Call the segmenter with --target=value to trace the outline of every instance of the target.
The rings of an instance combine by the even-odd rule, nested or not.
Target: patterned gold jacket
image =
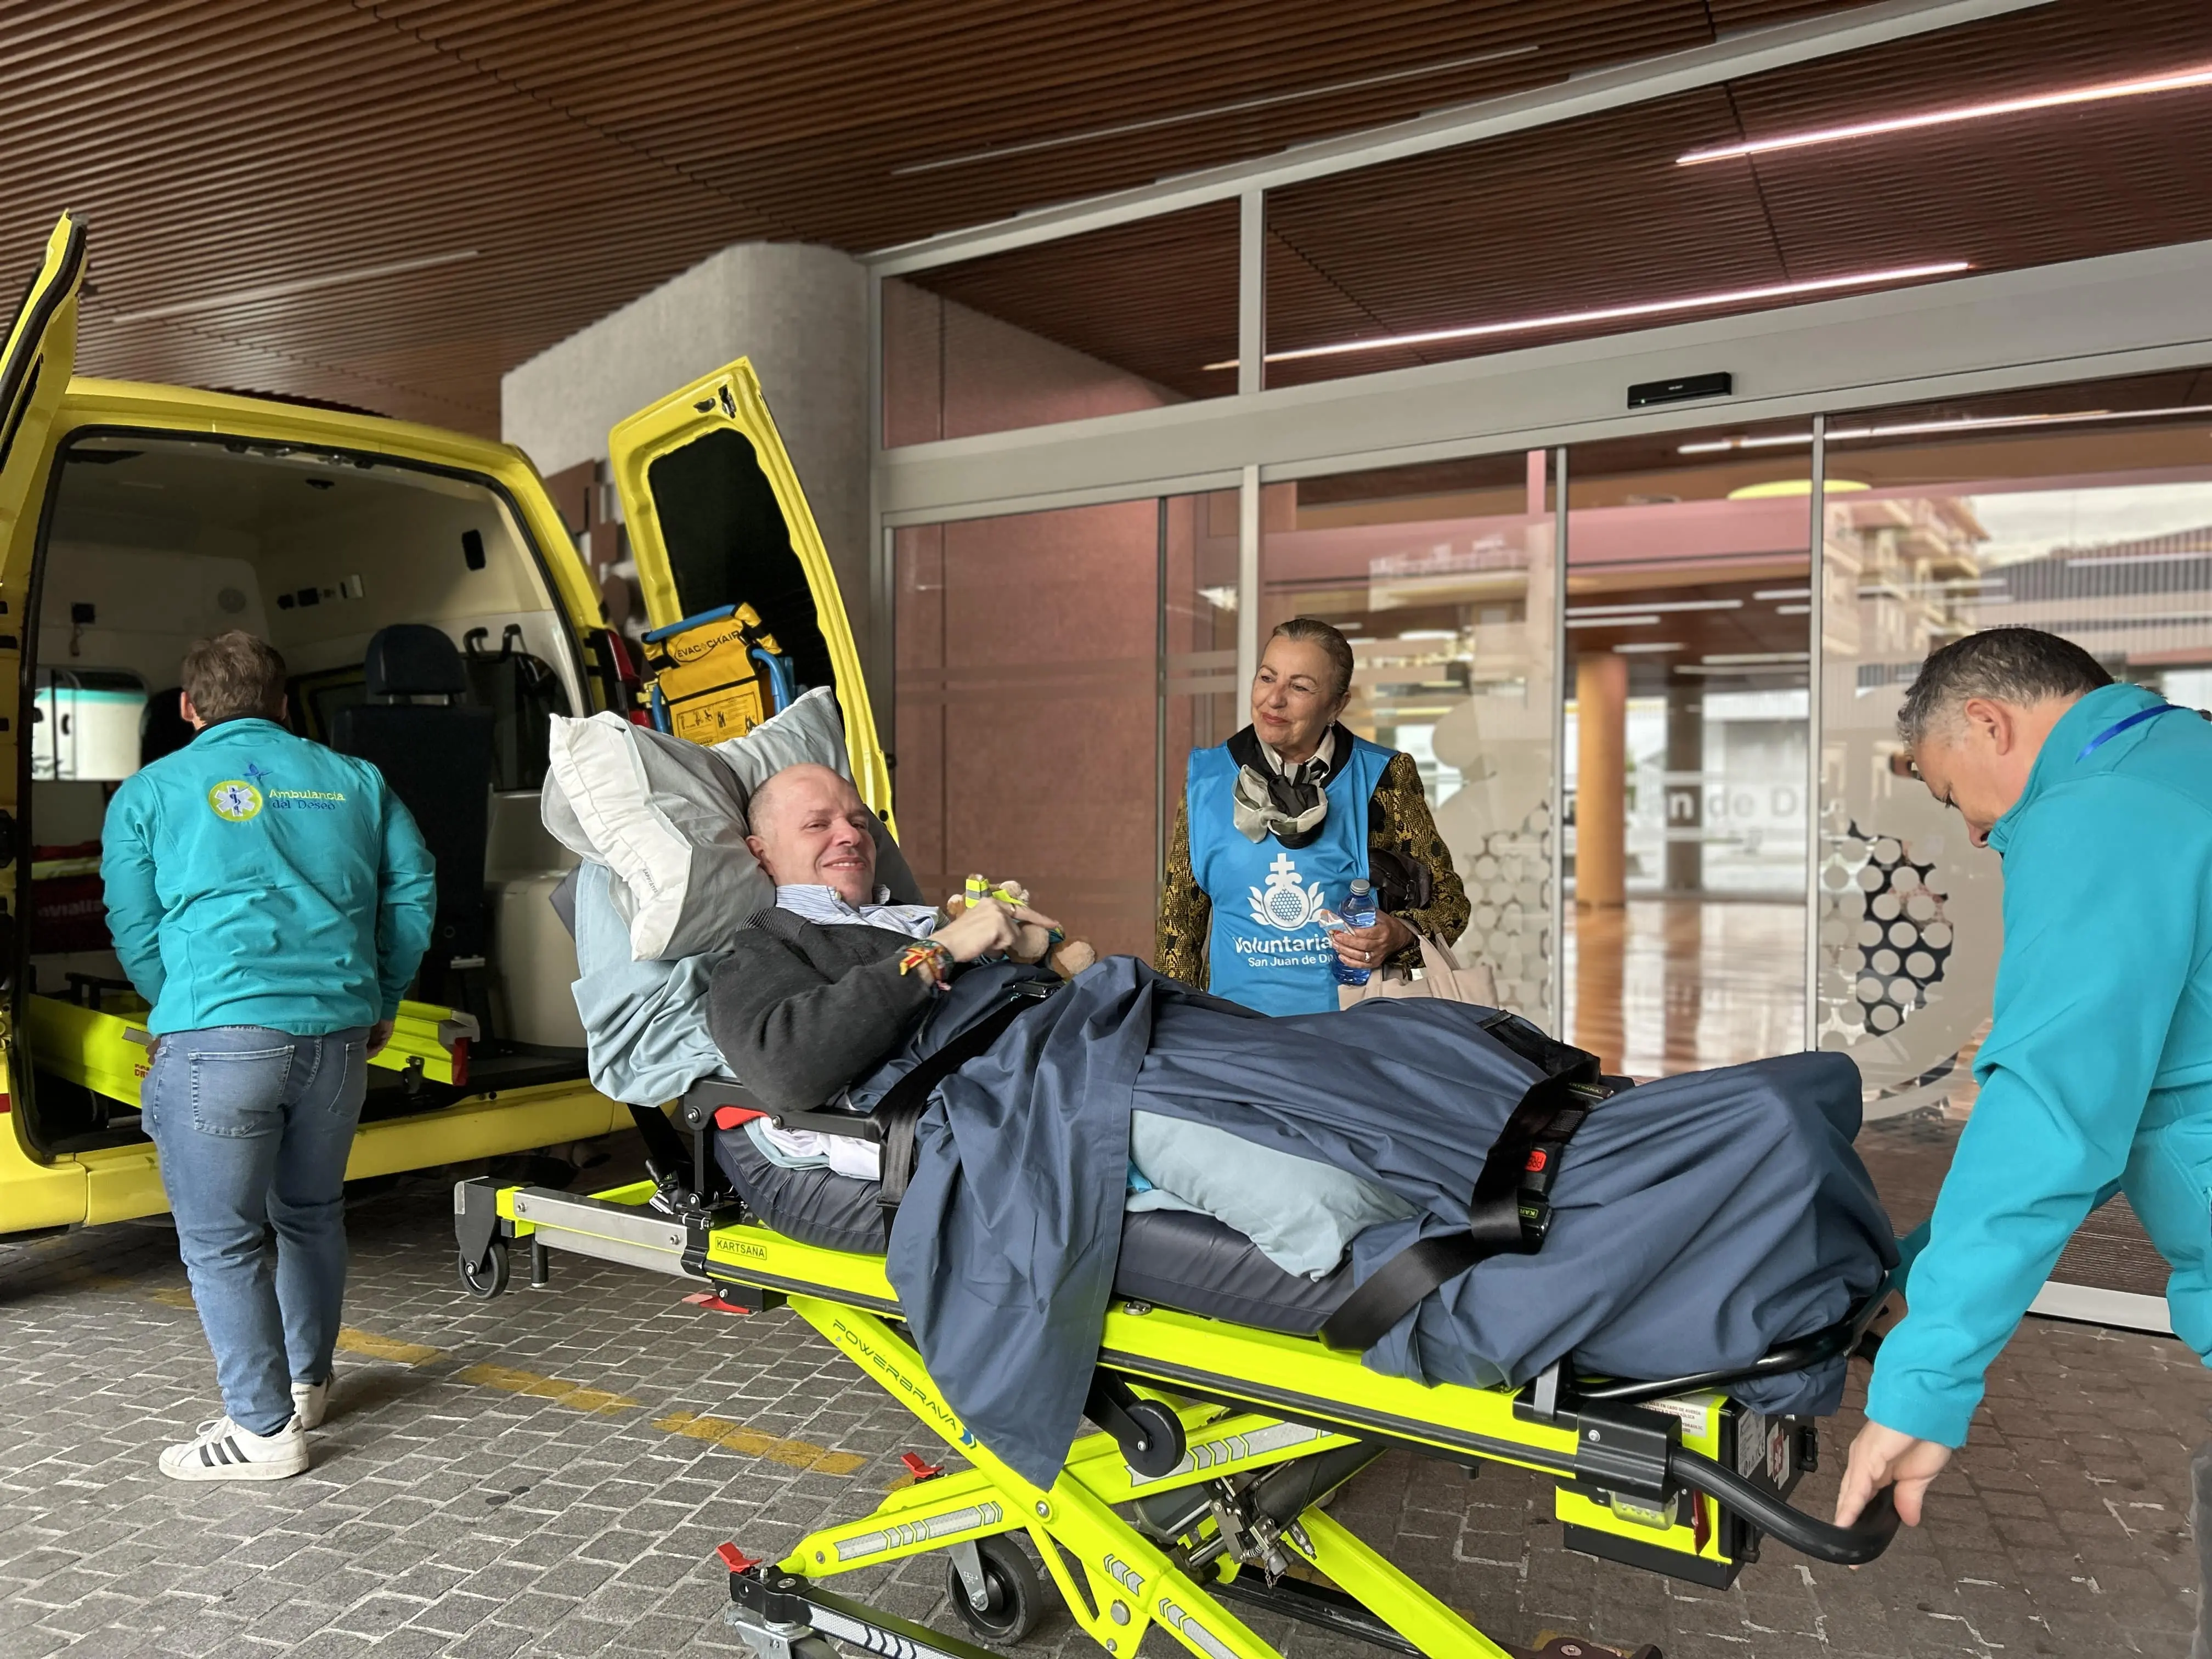
[[[1434,884],[1430,904],[1418,910],[1393,912],[1416,932],[1455,942],[1469,920],[1469,905],[1449,850],[1437,832],[1413,757],[1401,751],[1391,758],[1369,803],[1370,850],[1393,850],[1428,867]],[[1212,901],[1197,884],[1190,860],[1187,799],[1178,805],[1162,891],[1154,964],[1158,971],[1201,990],[1208,984],[1206,954]],[[1419,964],[1418,945],[1394,957],[1389,966],[1403,968]]]

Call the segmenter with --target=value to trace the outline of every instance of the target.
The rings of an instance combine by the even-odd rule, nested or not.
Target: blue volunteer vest
[[[1339,1007],[1334,950],[1314,915],[1322,908],[1341,912],[1352,880],[1368,876],[1368,805],[1394,751],[1355,737],[1324,787],[1329,808],[1317,839],[1305,847],[1288,850],[1272,835],[1255,845],[1235,827],[1231,793],[1240,769],[1224,745],[1191,753],[1187,778],[1187,812],[1193,873],[1212,903],[1208,955],[1210,991],[1272,1016],[1330,1012]]]

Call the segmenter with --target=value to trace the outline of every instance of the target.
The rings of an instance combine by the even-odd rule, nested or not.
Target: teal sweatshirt
[[[1993,826],[1989,842],[2004,858],[2003,945],[1995,992],[1993,1027],[1974,1064],[1980,1091],[1905,1286],[1909,1315],[1881,1345],[1867,1413],[1889,1428],[1954,1447],[1964,1443],[1988,1365],[2014,1331],[2077,1225],[2116,1188],[2125,1193],[2172,1270],[2166,1291],[2175,1332],[2203,1357],[2212,1353],[2212,726],[2187,708],[2162,714],[2087,747],[2130,715],[2161,706],[2155,694],[2123,684],[2085,696],[2049,733],[2019,801]]]
[[[104,820],[102,870],[110,930],[125,974],[153,1007],[147,1026],[155,1035],[223,1025],[258,1025],[308,1036],[392,1019],[430,939],[435,903],[434,862],[411,817],[371,763],[343,756],[264,720],[247,718],[209,726],[185,748],[143,769],[118,787]]]

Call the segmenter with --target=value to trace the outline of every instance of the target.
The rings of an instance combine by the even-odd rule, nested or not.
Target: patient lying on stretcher
[[[806,1111],[836,1098],[907,1044],[955,979],[976,965],[1036,954],[1036,930],[1058,928],[1052,918],[1026,907],[984,899],[946,921],[928,906],[890,904],[876,881],[876,845],[866,810],[849,782],[825,766],[795,766],[775,775],[749,803],[750,844],[777,887],[777,914],[741,933],[712,978],[708,1026],[731,1070],[770,1111]],[[1379,1185],[1332,1165],[1251,1142],[1203,1123],[1139,1110],[1131,1114],[1127,1209],[1184,1208],[1208,1213],[1246,1236],[1282,1272],[1318,1279],[1338,1267],[1352,1237],[1376,1221],[1412,1219],[1414,1206]],[[761,1156],[785,1168],[826,1165],[841,1175],[871,1179],[879,1175],[879,1148],[869,1141],[789,1130],[758,1119],[744,1128]],[[1025,976],[1000,965],[1000,978]]]
[[[1177,985],[1128,957],[1108,958],[1015,1016],[988,1047],[941,1078],[912,1120],[906,1184],[783,1165],[873,1152],[844,1135],[798,1156],[766,1125],[720,1135],[715,1154],[759,1221],[811,1245],[884,1254],[884,1270],[930,1370],[963,1422],[1032,1480],[1048,1480],[1079,1422],[1109,1301],[1118,1297],[1360,1348],[1370,1368],[1432,1382],[1521,1384],[1556,1360],[1610,1376],[1654,1377],[1741,1369],[1777,1345],[1838,1321],[1894,1260],[1888,1224],[1850,1143],[1859,1124],[1860,1080],[1841,1054],[1801,1054],[1642,1085],[1603,1100],[1547,1158],[1548,1229],[1532,1235],[1516,1216],[1516,1121],[1541,1096],[1559,1046],[1498,1012],[1442,1000],[1375,1000],[1341,1012],[1271,1018]],[[875,876],[919,901],[910,874],[841,777],[790,764],[752,787],[752,849],[772,866],[778,902],[699,957],[639,960],[604,865],[587,857],[576,888],[577,1003],[590,1036],[593,1083],[619,1100],[664,1101],[715,1076],[734,1077],[773,1115],[815,1110],[839,1098],[864,1112],[1041,970],[988,961],[1014,918],[984,907],[946,927],[927,908],[890,906]],[[1754,1410],[1831,1411],[1841,1392],[1841,1359],[1732,1389]],[[1473,1239],[1504,1235],[1497,1252],[1406,1294],[1401,1262],[1443,1260]]]

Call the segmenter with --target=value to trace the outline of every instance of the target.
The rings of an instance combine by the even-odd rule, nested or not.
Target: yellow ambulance
[[[353,1179],[574,1141],[628,1124],[629,1111],[592,1090],[570,986],[575,957],[550,897],[574,860],[539,824],[549,717],[610,709],[693,736],[727,735],[805,686],[833,685],[846,717],[854,773],[872,805],[888,809],[888,776],[848,624],[826,552],[749,364],[740,360],[619,424],[610,453],[653,641],[645,654],[611,629],[594,583],[543,482],[519,449],[433,428],[249,397],[72,377],[86,230],[65,215],[7,336],[0,390],[0,1237],[144,1216],[166,1208],[153,1149],[137,1123],[146,1011],[121,976],[100,903],[98,842],[106,802],[122,777],[189,738],[175,712],[178,663],[191,640],[236,627],[265,636],[286,658],[295,729],[343,748],[351,708],[403,706],[414,741],[386,769],[441,856],[441,934],[392,1046],[379,1059],[348,1173]],[[405,623],[435,628],[462,664],[462,690],[367,684],[362,665],[371,637]]]

